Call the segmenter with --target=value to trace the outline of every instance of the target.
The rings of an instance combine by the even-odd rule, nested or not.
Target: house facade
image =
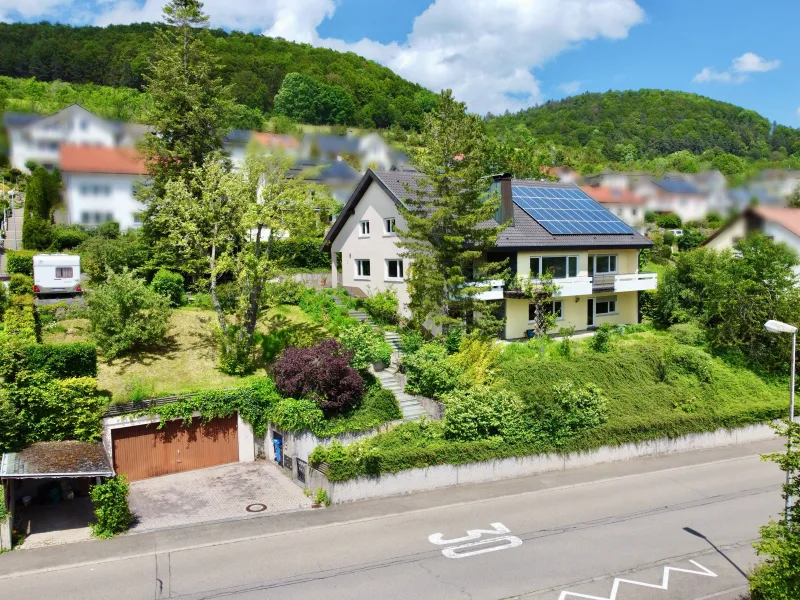
[[[486,253],[485,259],[491,261],[507,260],[511,275],[537,280],[540,274],[551,272],[558,287],[551,309],[558,317],[556,328],[573,327],[579,331],[595,328],[604,323],[630,324],[639,322],[640,291],[655,289],[657,282],[656,274],[639,272],[639,253],[653,244],[593,200],[575,185],[513,179],[509,176],[498,176],[494,185],[501,197],[501,209],[490,224],[509,223],[498,238],[495,248]],[[322,248],[332,254],[332,285],[365,293],[393,289],[398,296],[401,312],[408,317],[409,294],[406,282],[411,268],[410,260],[401,257],[396,230],[405,228],[401,208],[421,176],[413,172],[379,172],[367,171],[325,238]],[[478,299],[501,301],[506,322],[503,338],[512,339],[525,337],[534,316],[531,302],[503,281],[491,281]],[[342,268],[340,280],[336,264],[340,254]]]
[[[626,223],[637,230],[644,225],[645,204],[644,199],[632,190],[625,188],[605,186],[582,186],[581,189],[588,195]]]

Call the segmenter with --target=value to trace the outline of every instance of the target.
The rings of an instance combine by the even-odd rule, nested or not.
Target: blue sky
[[[797,0],[477,0],[229,0],[205,0],[213,26],[247,30],[358,53],[385,64],[403,76],[435,90],[448,86],[476,112],[513,110],[573,93],[613,89],[664,88],[694,92],[749,108],[783,124],[800,127],[800,56],[796,42]],[[36,21],[44,19],[79,24],[121,23],[158,20],[163,0],[27,0],[0,0],[0,18],[9,21]]]

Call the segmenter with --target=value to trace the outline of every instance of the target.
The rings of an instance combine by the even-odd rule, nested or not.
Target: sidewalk
[[[485,502],[502,497],[540,493],[613,479],[628,478],[649,473],[686,468],[717,462],[739,460],[783,449],[782,441],[768,441],[610,464],[484,484],[466,485],[417,494],[336,506],[329,509],[294,512],[260,518],[196,525],[142,534],[130,533],[111,540],[72,544],[64,546],[0,554],[0,580],[24,573],[47,572],[85,564],[98,564],[195,548],[216,546],[232,542],[264,538],[291,532],[387,518],[393,515],[421,512],[436,508]]]

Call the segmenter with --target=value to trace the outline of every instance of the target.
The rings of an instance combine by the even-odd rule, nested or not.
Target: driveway
[[[130,484],[129,502],[136,519],[132,532],[141,532],[221,520],[236,519],[287,511],[311,508],[311,500],[304,495],[302,489],[280,472],[279,467],[268,461],[258,461],[250,463],[236,463],[163,476],[137,481]]]

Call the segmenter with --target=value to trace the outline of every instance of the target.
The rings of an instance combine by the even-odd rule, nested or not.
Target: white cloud
[[[577,80],[573,81],[565,82],[558,85],[557,88],[564,93],[568,95],[572,95],[578,92],[580,88],[582,82]]]
[[[748,79],[750,73],[763,72],[773,70],[779,67],[782,61],[778,60],[773,60],[769,61],[751,52],[747,52],[740,56],[734,58],[728,70],[720,72],[712,67],[705,67],[693,77],[692,82],[697,83],[719,82],[723,83],[738,84],[742,83]]]
[[[69,0],[28,0],[21,2],[18,0],[0,0],[0,22],[4,19],[10,21],[13,13],[23,19],[29,19],[51,13],[55,9],[60,6],[66,6]]]
[[[205,0],[204,7],[211,18],[212,26],[251,31],[345,51],[352,51],[386,65],[398,74],[433,90],[452,88],[457,98],[466,101],[470,109],[478,113],[520,109],[543,100],[539,82],[532,72],[558,55],[587,41],[601,38],[617,40],[625,38],[631,28],[645,21],[645,12],[634,0],[434,0],[415,20],[407,40],[385,44],[365,38],[354,43],[319,36],[317,29],[324,20],[333,16],[338,0]],[[52,16],[55,6],[66,7],[72,21],[87,20],[99,25],[160,20],[164,0],[95,0],[93,16],[87,18],[70,10],[68,0],[0,0],[0,14],[25,6],[26,18]]]
[[[734,71],[743,73],[756,72],[764,72],[776,69],[780,66],[781,60],[775,60],[769,61],[751,52],[747,52],[741,56],[734,59],[732,63],[732,67]]]

